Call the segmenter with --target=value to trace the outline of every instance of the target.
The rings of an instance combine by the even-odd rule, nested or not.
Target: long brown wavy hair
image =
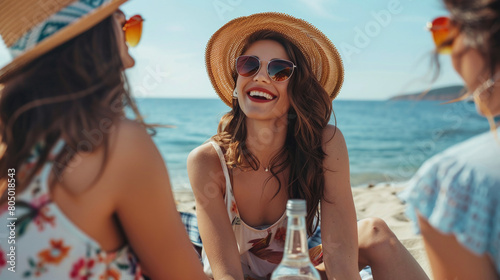
[[[454,26],[458,28],[459,32],[464,33],[467,39],[467,47],[474,48],[479,52],[486,62],[485,69],[491,78],[493,78],[497,69],[500,64],[500,0],[484,0],[480,1],[464,0],[443,0],[444,4],[449,11]],[[433,60],[434,65],[436,70],[434,80],[436,80],[440,71],[439,55],[438,50],[452,45],[455,37],[449,39],[436,49]],[[484,103],[477,96],[473,100],[484,110],[492,131],[496,128],[493,117]],[[469,89],[467,93],[461,97],[451,102],[465,99],[471,95],[473,89]],[[467,50],[466,48],[463,53],[458,55],[463,55]],[[493,90],[492,86],[489,90]]]
[[[289,199],[306,199],[307,207],[306,223],[309,236],[316,230],[319,220],[319,202],[324,196],[324,187],[325,183],[323,161],[326,155],[322,147],[322,139],[323,131],[327,125],[333,112],[332,103],[328,95],[313,73],[307,59],[297,46],[281,34],[273,31],[263,30],[256,32],[249,36],[242,51],[243,54],[254,42],[261,40],[274,40],[282,45],[291,61],[298,66],[291,77],[287,90],[290,104],[285,142],[283,147],[270,161],[270,168],[271,175],[266,183],[273,177],[280,183],[276,195],[283,186],[287,189]],[[247,131],[245,121],[246,117],[240,108],[237,99],[233,99],[232,110],[223,116],[219,124],[217,135],[212,137],[225,151],[227,165],[233,168],[250,168],[258,171],[260,164],[259,160],[246,147]],[[288,168],[290,171],[286,186],[281,182],[277,175]],[[235,83],[238,75],[233,67],[232,72]]]
[[[0,155],[0,182],[6,183],[8,169],[15,168],[18,174],[36,146],[38,157],[33,168],[29,169],[23,178],[17,177],[16,193],[19,194],[30,182],[48,159],[49,154],[59,139],[64,139],[66,145],[56,157],[52,172],[56,175],[50,184],[52,186],[78,152],[91,152],[103,147],[105,154],[100,173],[94,180],[94,182],[101,176],[108,159],[109,145],[109,131],[104,129],[113,125],[120,119],[125,117],[124,108],[129,106],[135,114],[138,121],[145,125],[129,92],[128,87],[116,41],[113,16],[109,16],[94,27],[43,55],[5,80],[0,81],[3,85],[0,94],[0,118],[1,144],[3,151]],[[3,196],[1,201],[5,201],[6,196]]]

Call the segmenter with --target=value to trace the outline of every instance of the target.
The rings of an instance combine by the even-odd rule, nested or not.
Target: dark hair
[[[247,38],[242,54],[254,42],[262,40],[272,40],[281,44],[292,62],[299,66],[291,77],[287,90],[290,104],[286,136],[284,147],[270,161],[270,171],[272,175],[266,182],[273,178],[277,179],[279,186],[277,194],[282,187],[282,183],[277,175],[290,167],[287,189],[289,198],[305,199],[307,204],[306,224],[309,236],[316,230],[319,214],[319,202],[324,196],[324,172],[323,161],[326,155],[322,147],[322,141],[323,131],[328,123],[333,111],[332,104],[328,94],[318,81],[311,69],[308,61],[300,49],[287,38],[279,33],[267,30],[262,30],[254,33]],[[245,122],[246,117],[240,108],[237,100],[233,99],[232,110],[221,118],[218,129],[218,133],[213,138],[225,151],[227,164],[232,167],[259,169],[260,163],[256,157],[249,151],[246,145],[247,133]],[[238,76],[235,69],[232,69],[235,83]]]
[[[103,131],[103,125],[110,126],[125,115],[124,107],[128,105],[132,108],[140,122],[144,124],[135,104],[129,93],[114,29],[114,17],[110,16],[89,30],[43,55],[21,69],[14,75],[2,82],[4,86],[0,94],[0,119],[1,141],[4,151],[0,159],[0,182],[6,179],[8,168],[16,168],[17,172],[31,155],[33,148],[37,148],[39,157],[34,165],[23,178],[18,178],[18,193],[25,188],[48,159],[48,155],[59,139],[65,139],[65,147],[56,157],[52,172],[60,175],[77,152],[91,152],[103,146],[105,154],[100,173],[95,180],[100,177],[108,160],[109,142],[109,131]],[[102,137],[99,141],[89,141],[89,135],[93,132],[99,132]],[[50,185],[55,184],[55,175]]]

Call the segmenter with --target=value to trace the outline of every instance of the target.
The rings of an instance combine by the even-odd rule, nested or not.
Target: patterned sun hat
[[[49,51],[89,29],[117,10],[119,6],[128,0],[5,0],[0,0],[0,35],[14,59],[0,70],[0,83],[21,67]]]

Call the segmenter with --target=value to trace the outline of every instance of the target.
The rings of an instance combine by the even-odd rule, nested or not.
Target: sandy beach
[[[378,217],[384,220],[397,236],[402,243],[416,259],[429,276],[431,274],[430,268],[421,237],[414,233],[412,222],[408,220],[404,214],[405,206],[398,198],[396,194],[405,188],[405,184],[379,184],[375,186],[357,187],[352,189],[358,219],[373,217]],[[189,189],[184,191],[174,191],[174,195],[176,200],[178,210],[185,212],[195,212],[194,208],[195,204],[193,194]]]

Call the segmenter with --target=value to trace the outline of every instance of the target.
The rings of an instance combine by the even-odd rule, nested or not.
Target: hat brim
[[[344,69],[340,55],[333,43],[318,29],[306,21],[281,13],[267,12],[234,19],[223,26],[212,36],[207,45],[205,56],[207,71],[213,86],[218,95],[228,106],[232,106],[232,95],[235,87],[235,83],[232,74],[234,70],[236,58],[241,55],[247,38],[256,31],[263,30],[275,31],[283,35],[299,48],[309,62],[312,70],[319,82],[329,95],[332,100],[339,94],[344,78]]]
[[[47,52],[88,30],[116,11],[120,5],[128,0],[112,0],[111,2],[104,4],[93,11],[77,20],[46,39],[42,41],[31,49],[20,55],[14,59],[0,70],[0,82],[2,82],[21,68]]]

